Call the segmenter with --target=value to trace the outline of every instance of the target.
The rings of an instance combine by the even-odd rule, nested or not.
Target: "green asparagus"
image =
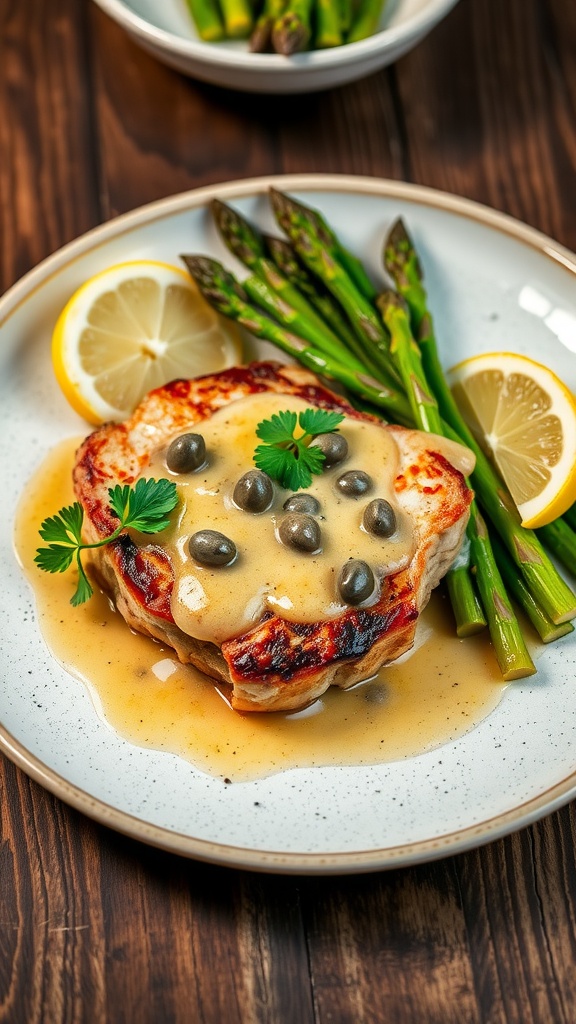
[[[286,0],[264,0],[264,6],[255,24],[250,37],[249,47],[251,52],[262,53],[269,52],[272,48],[272,30],[275,23],[282,14],[286,6]]]
[[[510,603],[491,545],[487,526],[473,501],[467,531],[471,547],[471,559],[481,597],[482,605],[488,619],[488,625],[496,656],[504,679],[513,680],[534,674],[536,670],[525,643],[518,621]]]
[[[514,679],[533,674],[535,669],[525,644],[520,627],[509,600],[493,554],[486,526],[474,500],[471,505],[467,533],[470,544],[470,555],[483,610],[487,620],[496,657],[504,679]],[[398,366],[410,401],[416,425],[427,432],[443,434],[443,426],[438,406],[426,380],[419,348],[412,335],[407,304],[394,292],[386,291],[378,298],[378,305],[390,334],[390,351]],[[449,592],[462,603],[455,612],[460,631],[464,631],[469,627],[462,621],[463,609],[474,593],[470,582],[465,604],[459,592],[467,586],[464,575],[457,566],[459,590],[454,585]]]
[[[220,0],[226,34],[228,38],[235,39],[248,37],[253,27],[253,18],[252,9],[249,0]]]
[[[415,335],[421,351],[425,375],[437,400],[441,414],[464,443],[473,450],[476,456],[476,466],[471,478],[472,485],[485,511],[498,531],[516,565],[522,573],[524,581],[539,605],[555,624],[573,619],[576,614],[576,597],[557,571],[534,532],[523,528],[516,508],[503,483],[461,417],[445,378],[438,354],[432,319],[428,306],[422,271],[415,249],[403,223],[399,219],[388,234],[384,250],[384,261],[387,270],[409,307]]]
[[[189,8],[197,30],[199,38],[207,42],[216,42],[222,40],[225,35],[225,30],[220,8],[217,0],[187,0]]]
[[[288,297],[281,291],[277,291],[264,280],[256,275],[251,275],[242,282],[242,287],[251,301],[264,310],[281,325],[307,341],[326,355],[338,361],[347,359],[346,349],[340,341],[332,336],[328,329],[322,325],[318,328],[315,322],[307,318],[298,310],[291,305]],[[358,373],[364,373],[364,368],[360,362],[354,361],[349,357],[348,362]]]
[[[266,287],[260,290],[260,295],[269,311],[275,295],[292,311],[280,316],[282,322],[311,341],[316,340],[323,351],[342,359],[346,352],[346,347],[301,291],[279,271],[275,263],[267,257],[263,237],[237,210],[218,200],[213,200],[212,209],[219,232],[229,250],[262,281]],[[356,357],[353,361],[357,370],[362,372],[365,368],[361,360]],[[295,310],[301,316],[295,323],[292,314]],[[251,285],[253,294],[257,288],[254,281]],[[262,305],[256,295],[252,294],[253,298]],[[318,342],[322,337],[325,344]],[[282,308],[278,306],[278,314]]]
[[[529,619],[543,643],[552,642],[574,630],[572,623],[567,622],[556,625],[542,610],[526,586],[507,550],[502,543],[497,533],[490,531],[491,542],[503,580],[509,592]]]
[[[372,31],[377,31],[383,0],[261,0],[257,3],[253,0],[186,0],[200,38],[208,42],[217,42],[226,38],[237,39],[249,38],[249,50],[253,53],[275,52],[289,56],[310,48],[319,49],[338,46],[363,38]],[[354,270],[347,265],[347,253],[343,253],[343,264],[355,280]]]
[[[273,208],[279,224],[290,238],[292,222],[306,224],[309,230],[317,236],[323,247],[345,270],[357,289],[368,302],[373,302],[377,295],[377,290],[367,274],[362,261],[342,245],[320,212],[301,203],[272,187],[269,192]]]
[[[337,4],[339,12],[341,32],[344,38],[347,38],[349,32],[351,27],[354,15],[354,0],[337,0]]]
[[[334,360],[318,351],[305,340],[289,331],[256,309],[233,276],[218,262],[203,256],[183,255],[182,259],[207,301],[220,313],[236,321],[255,336],[269,341],[313,371],[339,382],[346,388],[380,409],[385,409],[398,423],[410,425],[412,421],[409,403],[403,394],[386,387],[366,374],[357,372],[348,365]]]
[[[333,0],[316,0],[316,24],[315,47],[319,49],[335,47],[341,45],[343,41],[340,12],[338,4]]]
[[[553,554],[570,572],[572,576],[576,576],[576,534],[564,518],[559,518],[553,522],[536,530],[537,535]]]
[[[361,360],[373,375],[378,376],[378,366],[372,361],[350,326],[347,315],[323,284],[311,274],[299,259],[292,246],[286,239],[269,236],[264,236],[265,247],[279,270],[308,300],[315,308],[322,319],[344,343],[347,348]]]
[[[571,506],[563,516],[564,519],[572,530],[576,532],[576,504]]]
[[[387,337],[372,301],[367,299],[359,289],[339,260],[340,248],[334,241],[334,233],[325,229],[324,222],[316,213],[279,191],[271,188],[270,192],[273,208],[279,224],[289,237],[297,253],[312,273],[319,277],[344,309],[359,341],[379,368],[379,375],[388,383],[398,379],[390,362]]]
[[[290,0],[288,9],[275,21],[272,31],[272,41],[274,49],[279,53],[289,55],[308,49],[312,34],[312,24],[313,0]]]
[[[347,42],[350,43],[359,41],[373,35],[378,29],[383,11],[385,6],[385,0],[360,0],[359,6],[347,36]]]

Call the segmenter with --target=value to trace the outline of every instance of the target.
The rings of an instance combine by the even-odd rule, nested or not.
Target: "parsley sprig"
[[[81,551],[103,546],[115,540],[124,529],[130,528],[146,534],[152,534],[160,531],[169,525],[168,515],[176,506],[178,497],[175,483],[166,479],[155,480],[140,478],[133,487],[128,485],[117,485],[108,490],[111,511],[119,520],[119,525],[110,535],[97,542],[87,543],[82,542],[83,508],[78,502],[63,508],[56,515],[43,520],[39,533],[42,538],[49,545],[38,549],[34,560],[40,569],[52,573],[64,572],[75,560],[79,571],[78,586],[70,602],[74,607],[88,600],[93,595],[93,589],[86,575],[81,559]]]
[[[287,489],[296,490],[309,487],[312,481],[312,475],[322,473],[325,456],[319,447],[310,444],[318,435],[334,432],[344,418],[342,414],[321,409],[307,409],[297,414],[288,410],[273,414],[270,418],[259,423],[256,429],[256,436],[265,443],[257,447],[254,454],[254,464]],[[295,437],[296,426],[300,428],[301,433]]]

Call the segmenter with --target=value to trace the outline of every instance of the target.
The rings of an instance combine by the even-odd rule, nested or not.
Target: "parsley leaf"
[[[134,487],[117,485],[109,491],[111,508],[122,522],[124,528],[130,527],[144,533],[156,533],[170,524],[167,515],[175,506],[174,496],[175,484],[167,479],[156,480],[140,478]]]
[[[293,436],[297,423],[297,413],[290,411],[284,411],[271,416],[269,420],[265,420],[257,425],[256,433],[259,438],[267,443],[273,444],[293,441]]]
[[[343,414],[332,411],[317,408],[315,409],[307,409],[301,412],[298,421],[301,428],[308,434],[315,436],[336,431],[339,425],[344,418]]]
[[[319,435],[336,431],[343,418],[343,414],[324,410],[310,408],[297,414],[288,410],[272,415],[269,420],[264,420],[257,425],[256,436],[265,443],[257,446],[254,455],[254,464],[287,489],[296,490],[309,487],[312,481],[312,476],[322,473],[325,456],[319,447],[311,446],[311,442]],[[297,425],[302,433],[295,437]]]
[[[109,490],[111,510],[120,521],[114,532],[98,542],[82,543],[83,508],[78,502],[63,508],[55,515],[44,520],[39,531],[42,538],[49,546],[38,548],[34,560],[41,570],[52,573],[63,572],[75,561],[78,569],[78,584],[70,603],[75,606],[81,604],[92,596],[93,590],[82,565],[81,552],[88,549],[104,546],[117,538],[123,529],[131,528],[143,533],[156,533],[169,525],[169,514],[176,506],[178,498],[175,482],[164,479],[158,480],[141,478],[134,487],[117,485]]]

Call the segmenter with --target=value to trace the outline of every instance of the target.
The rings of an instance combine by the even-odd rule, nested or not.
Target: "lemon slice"
[[[147,392],[177,378],[191,378],[226,368],[242,360],[239,336],[234,326],[226,322],[208,305],[187,273],[178,267],[154,261],[134,261],[113,266],[93,277],[77,290],[59,316],[52,337],[52,358],[56,377],[67,399],[76,411],[94,424],[125,419]]]
[[[565,512],[576,500],[576,400],[559,378],[545,366],[521,355],[510,353],[492,353],[471,358],[459,364],[450,371],[449,378],[454,396],[470,428],[486,451],[493,459],[506,483],[521,515],[523,527],[535,528],[546,525]]]

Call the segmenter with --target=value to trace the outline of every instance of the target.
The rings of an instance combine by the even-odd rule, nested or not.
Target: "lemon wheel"
[[[487,453],[492,457],[520,512],[523,526],[533,528],[544,526],[563,514],[576,500],[576,400],[569,390],[549,368],[524,356],[511,353],[492,353],[470,358],[450,370],[449,379],[454,397],[471,430]]]
[[[75,292],[61,313],[53,332],[52,355],[56,377],[66,397],[75,410],[94,424],[125,419],[148,391],[179,377],[189,378],[223,369],[242,360],[240,341],[235,327],[222,320],[207,304],[186,272],[178,267],[154,261],[134,261],[113,266],[93,277]]]

